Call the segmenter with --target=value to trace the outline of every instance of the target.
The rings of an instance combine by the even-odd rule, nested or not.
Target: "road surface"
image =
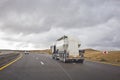
[[[109,65],[105,64],[98,63],[86,61],[85,62],[84,64],[76,63],[63,63],[59,61],[53,60],[50,55],[46,54],[31,54],[27,55],[23,54],[23,57],[19,60],[13,64],[9,66],[1,71],[0,72],[0,80],[120,80],[120,67],[116,66]]]

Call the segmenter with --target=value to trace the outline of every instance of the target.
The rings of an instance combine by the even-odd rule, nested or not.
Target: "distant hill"
[[[28,50],[32,53],[49,53],[50,55],[50,49],[47,49],[43,50]]]
[[[98,50],[93,49],[89,48],[87,49],[83,49],[86,51],[100,51]]]

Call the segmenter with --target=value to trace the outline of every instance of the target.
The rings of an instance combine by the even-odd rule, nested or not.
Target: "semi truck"
[[[62,61],[66,63],[67,62],[74,61],[83,63],[84,61],[84,53],[85,51],[84,50],[80,50],[80,48],[81,44],[80,44],[78,39],[68,36],[65,35],[56,40],[55,44],[51,46],[52,58],[58,60]]]

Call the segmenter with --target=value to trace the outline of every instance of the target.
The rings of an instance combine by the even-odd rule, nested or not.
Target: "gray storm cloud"
[[[1,40],[4,41],[4,40],[7,42],[14,43],[15,46],[22,46],[22,45],[27,48],[28,46],[32,46],[31,48],[35,47],[36,48],[40,48],[44,47],[48,48],[49,45],[59,37],[65,34],[68,35],[78,36],[84,46],[82,47],[90,47],[100,49],[104,49],[102,48],[106,47],[105,49],[115,49],[119,49],[120,47],[120,43],[119,45],[120,38],[118,37],[120,33],[119,31],[120,29],[120,8],[119,10],[120,5],[120,1],[118,0],[1,0],[0,5],[0,22]],[[20,36],[16,38],[15,36]]]

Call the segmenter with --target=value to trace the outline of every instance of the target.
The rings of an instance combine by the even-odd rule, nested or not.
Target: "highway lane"
[[[120,67],[109,65],[98,63],[87,61],[86,60],[84,64],[76,63],[63,63],[59,61],[53,60],[50,55],[46,54],[34,54],[24,55],[23,53],[23,57],[21,59],[10,66],[1,71],[0,72],[0,80],[120,80]]]

